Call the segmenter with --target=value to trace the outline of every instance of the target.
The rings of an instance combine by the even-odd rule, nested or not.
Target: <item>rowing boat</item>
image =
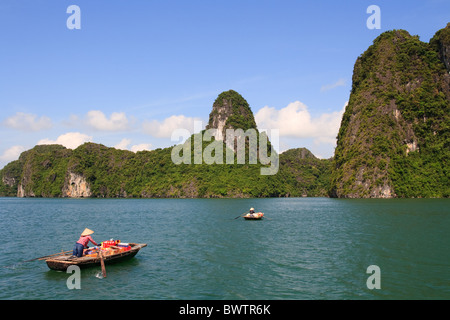
[[[243,219],[250,220],[261,220],[263,218],[264,214],[265,213],[259,212],[257,213],[249,213],[243,216],[245,218]]]
[[[45,260],[49,268],[53,270],[66,271],[68,267],[73,266],[77,266],[81,268],[85,268],[93,266],[100,266],[101,262],[101,258],[99,254],[95,252],[88,254],[81,257],[74,257],[70,254],[64,254],[52,256],[52,257]],[[134,257],[138,253],[140,249],[147,246],[147,244],[129,243],[130,248],[126,250],[122,250],[117,247],[112,247],[106,252],[102,251],[103,259],[105,264],[110,264],[130,259]]]

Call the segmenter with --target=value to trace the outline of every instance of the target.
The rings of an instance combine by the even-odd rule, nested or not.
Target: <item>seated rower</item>
[[[76,243],[73,250],[73,256],[76,257],[82,257],[83,255],[83,251],[86,247],[87,249],[87,244],[90,242],[97,246],[98,244],[94,241],[90,235],[94,233],[95,232],[91,230],[87,228],[86,228],[81,235],[79,240]]]

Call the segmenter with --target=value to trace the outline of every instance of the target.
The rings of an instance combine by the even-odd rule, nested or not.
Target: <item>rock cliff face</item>
[[[69,173],[68,177],[67,182],[62,189],[63,197],[78,198],[87,197],[91,197],[92,193],[90,187],[85,178],[81,175],[74,173]]]
[[[445,65],[448,72],[450,73],[450,23],[448,23],[446,27],[446,28],[443,29],[438,31],[435,35],[430,41],[430,44],[433,46],[434,50],[438,52],[440,58]]]
[[[28,197],[35,197],[35,195],[33,191],[31,190],[26,190],[23,184],[19,184],[18,187],[17,197],[21,198]]]
[[[72,173],[68,173],[67,180],[61,190],[62,192],[61,196],[64,197],[74,198],[91,197],[92,193],[89,185],[84,177],[78,174]],[[23,198],[24,197],[36,197],[36,194],[33,190],[33,186],[36,184],[29,178],[32,176],[24,174],[22,181],[17,185],[17,197]],[[37,196],[51,197],[55,196],[53,195],[50,190],[45,190]],[[39,187],[36,188],[40,189]]]
[[[403,30],[396,30],[384,33],[377,38],[369,49],[357,59],[354,68],[352,89],[349,102],[342,119],[335,153],[331,185],[331,196],[351,198],[432,197],[448,197],[450,193],[448,160],[450,147],[450,77],[447,71],[448,65],[448,45],[447,38],[449,26],[438,33],[430,44],[422,42],[416,37]]]

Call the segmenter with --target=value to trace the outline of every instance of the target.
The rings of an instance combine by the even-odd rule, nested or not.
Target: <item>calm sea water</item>
[[[0,198],[0,236],[2,240],[0,252],[0,299],[132,299],[171,300],[175,299],[204,300],[214,299],[247,300],[350,299],[450,299],[450,199],[372,200],[345,200],[318,198],[265,199],[148,199],[144,200],[110,199],[32,199]],[[100,277],[100,267],[81,270],[81,290],[68,290],[66,282],[70,274],[49,270],[44,261],[19,262],[64,250],[70,250],[85,227],[95,230],[94,240],[120,239],[124,242],[136,242],[149,244],[135,258],[119,264],[106,266],[107,278]],[[369,290],[366,284],[368,278],[367,267],[377,265],[380,269],[381,289]],[[248,221],[234,218],[251,208],[265,212],[267,219],[260,221]]]

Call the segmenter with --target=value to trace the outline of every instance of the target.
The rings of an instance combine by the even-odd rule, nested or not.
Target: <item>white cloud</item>
[[[119,143],[114,146],[113,147],[117,149],[124,150],[128,150],[128,147],[131,142],[131,140],[129,139],[123,138],[125,139],[122,139]]]
[[[134,145],[129,148],[127,147],[131,144],[131,140],[129,139],[123,138],[118,144],[114,146],[114,148],[122,150],[129,150],[136,153],[136,152],[141,151],[147,150],[150,151],[152,146],[151,144],[142,144]]]
[[[65,147],[70,149],[74,149],[83,144],[87,142],[92,142],[92,137],[78,132],[70,132],[59,136],[56,140],[44,139],[40,140],[37,144],[39,145],[52,144],[57,144],[65,146]]]
[[[323,92],[328,91],[341,86],[345,86],[346,84],[346,83],[345,79],[341,78],[336,82],[332,84],[325,85],[321,87],[321,92]]]
[[[14,146],[6,150],[5,151],[0,157],[0,161],[2,162],[6,162],[7,163],[18,159],[21,153],[25,151],[26,150],[25,147],[17,145],[18,146]]]
[[[42,116],[38,119],[37,115],[20,112],[17,112],[15,115],[8,118],[3,122],[4,125],[11,128],[23,131],[38,131],[51,128],[52,124],[51,119],[45,116]]]
[[[255,115],[255,120],[260,130],[269,129],[278,129],[281,137],[308,138],[313,138],[315,143],[319,144],[323,143],[332,144],[336,143],[336,138],[340,125],[342,117],[346,104],[342,110],[330,113],[324,113],[316,118],[312,118],[307,106],[298,100],[279,110],[266,106],[258,111]]]
[[[171,138],[173,132],[178,129],[186,129],[193,133],[197,133],[193,130],[197,129],[194,122],[201,121],[200,119],[188,117],[181,115],[175,116],[175,115],[165,119],[161,122],[156,120],[148,121],[143,122],[143,131],[148,134],[160,138]]]
[[[152,146],[151,144],[137,144],[139,145],[135,145],[130,148],[131,151],[136,153],[136,152],[140,151],[144,151],[145,150],[150,151]]]
[[[107,116],[101,111],[97,110],[93,110],[88,112],[86,119],[86,122],[88,125],[96,130],[103,131],[124,131],[129,129],[130,122],[124,112],[113,112],[108,120]]]

